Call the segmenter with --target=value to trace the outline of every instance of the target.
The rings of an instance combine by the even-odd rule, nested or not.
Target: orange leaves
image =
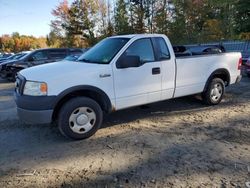
[[[40,37],[41,38],[36,38],[32,36],[27,36],[23,35],[19,36],[19,35],[20,34],[16,35],[13,34],[12,36],[8,35],[2,35],[0,38],[0,47],[1,47],[0,51],[9,52],[18,52],[23,51],[30,50],[38,48],[42,48],[47,47],[46,42],[46,38]]]

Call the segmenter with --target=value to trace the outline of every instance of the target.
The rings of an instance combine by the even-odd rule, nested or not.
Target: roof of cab
[[[141,38],[146,37],[161,37],[166,35],[160,34],[130,34],[128,35],[117,35],[109,37],[111,38],[131,38],[129,39],[136,37],[140,38],[141,36]]]

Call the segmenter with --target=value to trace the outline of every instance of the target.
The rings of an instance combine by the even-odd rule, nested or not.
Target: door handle
[[[161,72],[160,67],[156,67],[152,69],[152,73],[153,75],[158,74],[162,73]]]
[[[101,78],[110,77],[112,75],[110,74],[100,74],[99,77]]]

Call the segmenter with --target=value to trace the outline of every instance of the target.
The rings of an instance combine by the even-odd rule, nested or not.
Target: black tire
[[[247,75],[250,79],[250,73],[247,73]]]
[[[72,99],[65,103],[60,110],[58,116],[58,126],[61,133],[65,136],[76,140],[85,139],[93,135],[100,127],[102,123],[103,115],[102,109],[101,108],[98,103],[91,99],[86,97],[78,97],[73,99]],[[90,119],[88,116],[87,120],[93,126],[89,131],[85,132],[85,127],[80,129],[81,133],[78,133],[73,131],[73,127],[79,128],[81,125],[86,126],[86,122],[84,125],[84,123],[79,125],[77,119],[82,115],[87,117],[89,112],[88,113],[87,111],[93,111],[89,113],[94,114],[95,114],[95,120],[89,120]],[[87,107],[86,113],[79,112],[79,109],[82,109]],[[78,113],[78,117],[74,118],[75,120],[76,121],[72,121],[70,118],[74,116],[77,116]],[[86,119],[82,121],[86,121]]]
[[[223,80],[219,78],[215,78],[211,80],[206,89],[202,94],[202,98],[204,103],[208,105],[216,105],[220,103],[223,97],[225,90],[225,84]],[[214,94],[212,93],[213,91],[211,90],[215,89],[215,85],[216,86],[220,88],[215,91],[217,92],[218,90],[218,93]],[[218,96],[215,95],[218,94]]]
[[[14,75],[10,75],[12,76],[7,77],[8,81],[13,82],[17,81],[16,80],[16,76]]]

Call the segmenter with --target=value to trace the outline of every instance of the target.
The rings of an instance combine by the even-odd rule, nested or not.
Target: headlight
[[[25,95],[36,96],[43,96],[47,95],[47,84],[43,82],[27,81],[26,82],[24,88],[23,94]]]

